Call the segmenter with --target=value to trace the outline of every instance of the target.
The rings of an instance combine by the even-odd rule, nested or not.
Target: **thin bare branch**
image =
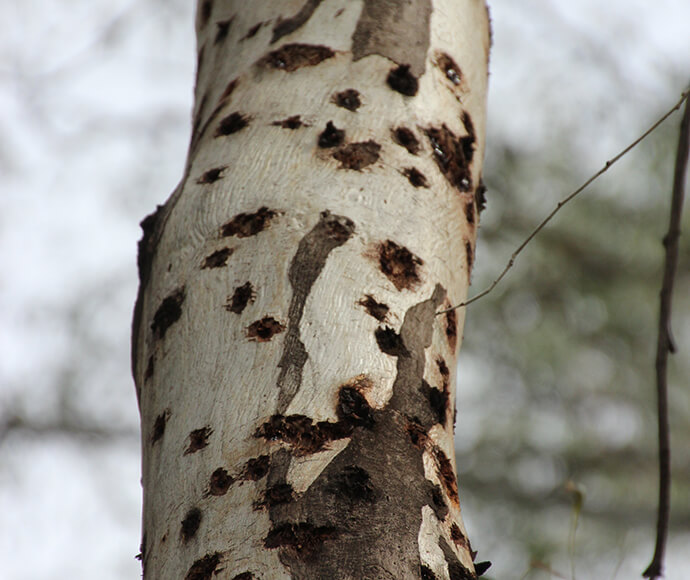
[[[579,194],[636,146],[652,133],[674,112],[680,108],[690,95],[690,90],[683,92],[678,102],[662,116],[646,131],[639,137],[615,156],[606,162],[602,168],[577,189],[561,200],[551,212],[541,221],[512,254],[509,260],[499,275],[487,288],[471,298],[459,304],[438,312],[439,315],[469,305],[490,293],[501,281],[513,266],[517,257],[532,240],[552,219],[561,209],[565,205]]]
[[[690,141],[690,108],[686,102],[678,143],[668,232],[662,241],[665,247],[665,261],[663,279],[660,295],[660,306],[656,361],[656,379],[658,418],[659,468],[659,495],[656,544],[653,558],[649,566],[643,573],[643,577],[654,579],[662,576],[664,555],[668,529],[670,510],[671,467],[670,462],[670,433],[668,415],[667,361],[669,352],[673,353],[676,349],[672,338],[671,323],[672,296],[678,260],[682,209],[684,199]]]

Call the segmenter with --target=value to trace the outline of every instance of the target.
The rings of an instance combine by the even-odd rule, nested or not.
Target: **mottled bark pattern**
[[[489,35],[485,5],[475,0],[283,0],[272,2],[199,0],[197,12],[198,62],[190,148],[183,180],[167,202],[141,223],[145,234],[139,245],[140,286],[133,323],[133,368],[142,420],[144,515],[141,555],[145,579],[421,579],[452,580],[476,578],[473,552],[461,519],[453,449],[454,371],[465,312],[436,313],[466,298],[479,218]]]

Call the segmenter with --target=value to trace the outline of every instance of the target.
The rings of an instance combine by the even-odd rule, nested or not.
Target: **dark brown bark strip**
[[[364,0],[364,5],[352,38],[352,46],[353,60],[356,61],[368,55],[375,54],[388,58],[399,65],[408,65],[412,74],[418,78],[423,74],[430,40],[430,20],[432,8],[430,0],[411,2],[407,0]]]
[[[411,417],[415,417],[419,431],[427,431],[437,420],[421,389],[425,364],[425,349],[431,344],[433,325],[439,323],[433,315],[445,297],[445,291],[439,284],[430,298],[413,306],[406,312],[400,332],[406,351],[397,357],[397,371],[392,397],[385,408],[371,411],[371,421],[353,427],[349,446],[338,454],[303,494],[292,501],[268,507],[273,528],[267,537],[271,549],[279,549],[280,558],[295,580],[318,578],[419,578],[421,568],[418,540],[423,505],[429,505],[441,521],[448,515],[448,507],[440,487],[425,478],[422,458],[424,446],[415,446],[407,428]],[[472,573],[464,569],[451,549],[447,558],[459,578],[474,578]],[[287,467],[274,471],[273,461],[268,483],[276,485],[284,482]],[[292,536],[304,535],[308,544],[308,550],[301,550],[292,545]],[[280,546],[273,539],[282,533],[287,538]],[[283,465],[289,460],[285,450],[280,450]]]
[[[296,253],[291,263],[288,276],[293,292],[288,314],[288,325],[282,357],[278,365],[281,369],[277,382],[279,391],[277,414],[283,414],[301,386],[303,368],[308,356],[300,337],[299,327],[302,317],[306,300],[331,251],[345,243],[351,237],[356,227],[349,218],[332,214],[328,211],[324,211],[316,225],[300,242]]]
[[[668,353],[676,351],[671,332],[671,317],[672,295],[678,260],[682,210],[690,144],[690,107],[686,101],[680,132],[675,169],[669,228],[663,242],[666,250],[663,281],[660,296],[660,309],[656,361],[656,371],[658,418],[659,460],[659,498],[655,552],[651,563],[643,573],[644,577],[655,579],[662,576],[664,555],[669,523],[671,484],[670,431],[668,416],[667,371]]]

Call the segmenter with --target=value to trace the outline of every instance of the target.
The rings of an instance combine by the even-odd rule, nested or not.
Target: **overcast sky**
[[[10,411],[45,432],[18,430],[0,440],[0,560],[7,580],[89,579],[116,580],[139,577],[138,549],[140,508],[138,414],[129,368],[130,317],[136,290],[136,243],[140,236],[139,221],[167,198],[181,175],[188,141],[195,58],[191,0],[0,0],[0,412]],[[488,156],[491,152],[491,136],[533,152],[536,165],[543,151],[564,138],[573,141],[584,178],[650,125],[658,114],[676,101],[690,77],[690,3],[686,0],[521,0],[491,1],[494,37],[491,65]],[[106,425],[118,435],[113,441],[53,434],[58,417],[74,417],[86,427]],[[680,546],[670,553],[668,580],[690,578]]]

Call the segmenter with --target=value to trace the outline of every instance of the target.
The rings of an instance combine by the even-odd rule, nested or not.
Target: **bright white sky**
[[[0,410],[11,408],[48,428],[62,399],[59,385],[73,385],[79,394],[73,414],[116,427],[125,434],[117,444],[19,432],[0,440],[0,557],[6,580],[90,579],[115,580],[139,577],[138,552],[140,499],[138,441],[127,434],[138,426],[138,414],[129,372],[129,324],[136,288],[135,254],[140,219],[165,200],[180,177],[187,145],[195,58],[191,2],[181,0],[1,0],[0,5],[0,377]],[[690,77],[690,3],[685,0],[521,0],[492,0],[494,43],[491,65],[489,134],[532,151],[539,164],[539,151],[566,137],[582,151],[583,178],[636,136],[677,99]],[[669,551],[668,579],[690,578],[685,549],[679,543]],[[637,577],[642,565],[636,561],[618,577]]]

